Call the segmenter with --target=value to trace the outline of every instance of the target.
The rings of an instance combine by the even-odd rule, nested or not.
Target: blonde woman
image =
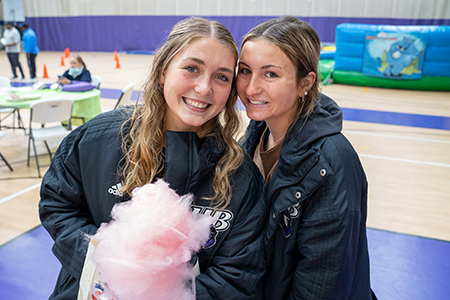
[[[233,138],[239,126],[235,105],[237,96],[234,85],[236,63],[238,58],[237,48],[228,30],[219,23],[199,18],[190,18],[174,26],[167,40],[155,56],[150,76],[144,87],[143,105],[136,108],[124,108],[101,115],[79,127],[66,138],[60,146],[42,183],[39,211],[42,222],[55,241],[53,252],[63,265],[54,292],[50,299],[75,299],[87,247],[82,234],[95,234],[101,223],[110,221],[111,208],[118,202],[129,200],[132,190],[162,177],[180,196],[191,192],[196,197],[192,207],[194,213],[208,214],[217,218],[207,243],[198,254],[201,274],[196,277],[196,299],[250,299],[255,295],[258,282],[264,272],[263,251],[260,235],[265,213],[264,186],[259,170],[244,153]],[[218,121],[223,118],[223,125]]]

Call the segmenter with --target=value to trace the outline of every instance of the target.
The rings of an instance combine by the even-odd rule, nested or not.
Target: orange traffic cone
[[[70,50],[71,49],[67,48],[64,50],[65,58],[68,58],[70,55]]]
[[[117,56],[117,51],[114,51],[114,59],[115,61],[119,61],[118,54]]]
[[[61,66],[65,66],[64,59],[64,55],[61,55]]]
[[[43,69],[44,75],[43,73],[43,78],[49,78],[47,70],[46,64],[44,64]]]
[[[120,65],[118,57],[116,60],[116,68],[120,68]]]

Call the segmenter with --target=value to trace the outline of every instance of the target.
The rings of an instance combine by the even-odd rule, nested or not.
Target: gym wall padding
[[[450,90],[450,26],[403,26],[381,25],[357,24],[344,23],[336,26],[336,44],[335,63],[333,75],[333,79],[335,83],[394,88],[424,90]],[[409,80],[401,80],[386,78],[369,77],[362,74],[366,40],[366,34],[376,33],[381,31],[388,33],[396,33],[401,32],[405,33],[424,32],[428,34],[427,44],[423,61],[422,75],[421,79]]]
[[[257,24],[282,15],[292,15],[309,23],[318,33],[322,42],[335,43],[335,27],[342,23],[355,23],[409,25],[450,25],[450,7],[447,0],[419,0],[341,0],[337,1],[323,0],[155,0],[85,0],[81,1],[67,0],[23,0],[26,20],[37,35],[39,48],[43,51],[63,51],[67,46],[72,51],[93,51],[151,53],[158,49],[173,25],[180,20],[192,16],[199,16],[222,22],[230,31],[239,45],[244,35]]]

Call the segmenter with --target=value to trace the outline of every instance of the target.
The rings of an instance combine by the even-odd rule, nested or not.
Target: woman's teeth
[[[184,98],[185,103],[191,106],[198,108],[202,108],[202,109],[207,107],[210,104],[205,103],[201,103],[199,102],[193,101],[189,99]]]
[[[251,104],[258,105],[263,105],[267,103],[266,101],[256,101],[248,99],[248,100]]]

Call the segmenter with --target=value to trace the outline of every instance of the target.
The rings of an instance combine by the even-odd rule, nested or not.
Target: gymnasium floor
[[[323,88],[323,92],[333,98],[341,105],[344,115],[344,133],[356,149],[365,168],[369,183],[368,237],[371,262],[371,274],[372,286],[379,299],[426,299],[441,300],[450,298],[450,186],[450,92],[432,92],[380,89],[335,84]],[[0,150],[14,169],[13,173],[0,161],[0,299],[40,300],[47,299],[52,290],[59,268],[59,263],[51,253],[52,240],[39,224],[37,208],[40,181],[34,164],[26,166],[27,139],[22,130],[5,130],[6,134],[0,141]],[[112,53],[80,53],[92,74],[101,76],[102,109],[111,109],[120,94],[120,89],[130,82],[136,82],[134,99],[148,72],[152,57],[147,55],[133,55],[119,53],[120,68],[116,68]],[[42,77],[44,63],[51,78],[39,80],[51,83],[68,68],[68,60],[61,67],[61,52],[41,52],[37,58],[38,76]],[[5,53],[0,51],[0,76],[11,77],[11,73]],[[22,55],[20,59],[27,75],[26,58]],[[21,109],[21,114],[26,121],[28,111]],[[45,148],[41,144],[37,151],[44,154]]]

